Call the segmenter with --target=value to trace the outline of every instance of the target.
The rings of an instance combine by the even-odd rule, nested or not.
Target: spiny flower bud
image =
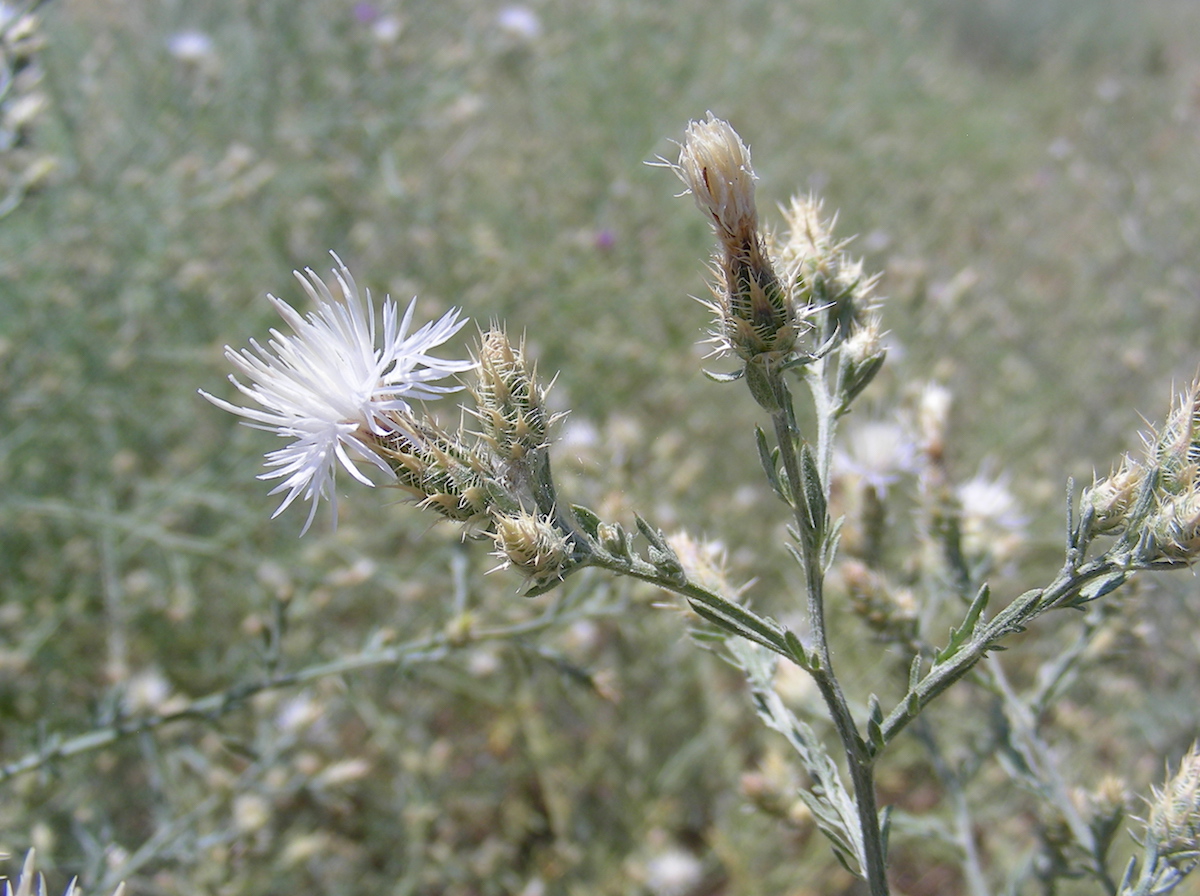
[[[494,489],[488,484],[493,477],[485,459],[458,440],[447,435],[426,421],[409,421],[407,427],[414,432],[414,436],[395,433],[381,444],[381,454],[397,477],[393,485],[409,493],[419,500],[418,506],[431,509],[454,522],[478,523],[486,519],[494,504]]]
[[[873,305],[872,293],[878,278],[865,276],[861,260],[853,260],[843,251],[847,241],[835,242],[832,233],[836,219],[822,219],[823,202],[811,196],[796,196],[784,213],[789,229],[779,254],[786,281],[792,290],[797,314],[821,312],[824,320],[822,339],[828,339],[838,333],[846,339],[862,321],[865,313]]]
[[[1146,836],[1154,842],[1159,860],[1186,874],[1200,862],[1200,752],[1194,744],[1192,749],[1182,760],[1177,772],[1162,790],[1154,790],[1149,818],[1146,823]]]
[[[734,586],[729,578],[727,551],[720,542],[698,540],[681,531],[666,537],[670,548],[674,551],[680,565],[686,573],[688,580],[706,589],[720,594],[738,596],[745,590],[748,585]]]
[[[847,406],[867,387],[881,368],[886,356],[886,350],[882,341],[881,323],[878,315],[871,315],[862,326],[854,330],[849,339],[843,344],[840,355],[839,386],[842,405]]]
[[[505,561],[502,566],[514,566],[523,572],[528,578],[537,582],[545,581],[559,575],[571,555],[571,540],[556,528],[548,517],[542,517],[523,512],[496,515],[494,537],[498,550],[494,553]]]
[[[482,425],[481,436],[500,458],[507,461],[521,461],[528,453],[546,446],[548,426],[552,421],[545,408],[545,392],[537,381],[535,368],[526,361],[523,342],[514,347],[504,330],[492,330],[482,335],[479,353],[478,376],[474,391],[477,409],[474,413]]]
[[[783,356],[795,346],[796,329],[790,304],[761,246],[748,246],[746,252],[736,256],[725,256],[718,265],[718,279],[711,287],[715,300],[706,303],[716,316],[715,342],[748,362],[766,356]]]
[[[1095,790],[1086,795],[1086,803],[1089,819],[1089,826],[1100,842],[1110,842],[1113,836],[1119,831],[1126,814],[1130,797],[1125,781],[1109,774],[1101,780]]]
[[[1116,470],[1103,480],[1098,480],[1084,491],[1080,502],[1086,507],[1090,505],[1093,515],[1092,531],[1097,534],[1104,533],[1117,534],[1123,530],[1146,472],[1126,454]]]
[[[1162,430],[1151,445],[1151,460],[1160,472],[1160,484],[1165,491],[1174,492],[1191,488],[1196,479],[1197,465],[1200,460],[1200,383],[1193,383],[1188,390],[1179,396]]]
[[[797,264],[805,261],[833,257],[840,247],[833,239],[832,229],[836,222],[836,215],[829,219],[823,218],[823,200],[810,194],[805,196],[793,196],[790,204],[784,211],[785,219],[789,227],[788,238],[780,253],[783,263]]]
[[[719,243],[714,268],[716,280],[712,287],[713,301],[706,303],[718,319],[713,335],[719,351],[729,351],[747,361],[766,355],[784,356],[795,345],[796,329],[792,306],[771,262],[758,223],[749,150],[729,124],[709,113],[708,119],[689,123],[677,165],[672,167],[710,219]]]
[[[1175,560],[1188,560],[1200,553],[1200,491],[1190,491],[1181,495],[1164,497],[1150,521],[1150,528],[1159,557]]]

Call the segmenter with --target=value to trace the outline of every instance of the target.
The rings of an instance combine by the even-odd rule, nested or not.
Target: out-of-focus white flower
[[[983,471],[958,486],[957,493],[961,504],[964,521],[981,526],[987,525],[999,530],[1016,531],[1021,529],[1028,521],[1009,488],[1006,476],[992,477]]]
[[[275,718],[275,723],[282,733],[292,736],[298,735],[323,716],[326,708],[320,703],[307,694],[300,694],[285,701],[279,709]]]
[[[160,670],[149,668],[132,675],[126,683],[123,703],[126,712],[134,715],[160,711],[171,695],[171,687],[169,682]]]
[[[275,432],[291,444],[266,454],[267,471],[261,479],[283,479],[270,493],[287,492],[273,518],[301,496],[312,505],[304,530],[310,526],[321,498],[328,498],[336,525],[335,477],[339,465],[360,483],[374,485],[356,466],[361,462],[372,465],[388,478],[395,477],[378,450],[379,439],[398,433],[417,438],[405,428],[403,417],[412,413],[411,402],[459,390],[460,386],[433,385],[436,381],[474,366],[472,361],[441,360],[429,354],[466,324],[456,308],[409,335],[415,304],[411,303],[401,319],[395,301],[384,298],[382,339],[377,341],[377,321],[368,291],[364,301],[348,269],[334,253],[339,299],[311,269],[294,273],[318,309],[305,317],[277,297],[267,297],[294,333],[287,335],[273,329],[266,348],[251,339],[251,349],[234,350],[226,345],[225,356],[251,382],[248,386],[231,374],[230,382],[262,408],[236,406],[201,390],[201,394],[217,406],[248,419],[250,426]]]
[[[1006,476],[991,477],[985,469],[972,478],[960,484],[956,490],[962,510],[962,536],[964,552],[973,556],[989,555],[994,563],[1001,564],[1008,562],[1018,553],[1024,540],[1024,528],[1029,521],[1010,489]]]
[[[681,896],[695,888],[703,879],[703,864],[691,853],[679,848],[670,848],[647,860],[645,871],[645,883],[648,890],[656,896]]]
[[[192,64],[197,64],[210,60],[215,57],[215,49],[212,39],[207,33],[197,30],[186,30],[172,34],[167,40],[167,50],[170,55],[181,62]]]
[[[848,426],[843,441],[844,449],[837,452],[834,457],[835,472],[844,475],[848,474],[856,477],[882,495],[904,474],[913,472],[917,465],[917,449],[911,436],[900,423],[876,420],[862,422],[852,428]]]
[[[241,834],[252,834],[264,828],[269,822],[271,818],[271,806],[263,796],[255,793],[244,793],[236,796],[233,803],[233,810],[232,814],[235,829]]]
[[[531,42],[540,37],[542,32],[542,24],[536,13],[528,7],[523,5],[511,5],[503,8],[498,12],[495,21],[499,30],[512,37]]]

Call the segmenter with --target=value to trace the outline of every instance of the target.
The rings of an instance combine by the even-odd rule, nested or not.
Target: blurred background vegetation
[[[598,0],[508,7],[479,0],[51,0],[38,6],[36,43],[19,87],[38,99],[3,151],[9,196],[0,230],[0,760],[6,764],[61,737],[263,677],[268,660],[286,670],[465,624],[515,625],[565,600],[574,620],[525,637],[462,645],[427,660],[324,678],[45,767],[0,784],[0,846],[18,854],[34,844],[54,890],[78,873],[91,893],[128,879],[132,893],[658,894],[837,893],[851,886],[795,803],[783,746],[757,726],[733,670],[689,641],[679,615],[654,608],[662,594],[593,577],[529,602],[479,545],[382,493],[349,488],[336,532],[323,519],[301,540],[302,510],[267,521],[275,503],[255,477],[272,439],[202,401],[196,388],[225,389],[222,351],[276,325],[265,292],[299,303],[293,267],[327,271],[332,248],[376,295],[415,296],[426,320],[453,305],[524,334],[565,411],[557,468],[572,497],[628,524],[635,509],[662,527],[719,540],[755,606],[790,619],[801,605],[782,543],[784,519],[761,480],[750,431],[759,414],[742,393],[701,376],[704,284],[708,228],[667,172],[645,166],[708,109],[731,121],[753,148],[764,218],[796,191],[818,191],[889,296],[890,366],[865,399],[883,418],[931,379],[955,392],[950,464],[960,477],[1003,472],[1024,513],[1023,550],[997,580],[998,600],[1043,582],[1060,561],[1064,481],[1104,472],[1200,364],[1200,14],[1193,0],[796,0]],[[1143,791],[1197,734],[1197,585],[1190,575],[1146,582],[1121,604],[1103,662],[1056,707],[1054,742],[1083,787],[1113,772]],[[893,842],[896,889],[909,894],[960,892],[951,848],[938,843],[938,790],[917,751],[885,761],[882,796],[929,826]],[[999,870],[1020,862],[1040,821],[997,774],[971,794],[996,831],[986,859]],[[847,614],[834,610],[841,667],[852,689],[898,674]],[[1069,618],[1031,635],[1020,653],[1038,659],[1067,637]],[[934,723],[963,725],[951,702]]]

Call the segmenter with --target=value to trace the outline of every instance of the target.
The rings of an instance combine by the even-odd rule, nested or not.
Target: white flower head
[[[173,34],[168,37],[166,45],[169,54],[174,58],[182,63],[197,64],[215,59],[216,53],[214,44],[211,37],[207,33],[197,30],[184,30]]]
[[[888,488],[903,476],[916,470],[916,447],[910,435],[900,421],[866,420],[847,430],[843,449],[836,453],[833,460],[837,473],[856,477],[882,495],[886,494]]]
[[[985,462],[984,468],[973,478],[959,484],[956,490],[962,513],[961,525],[963,548],[968,555],[978,557],[990,557],[992,562],[1002,565],[1016,556],[1025,540],[1025,528],[1029,521],[1016,498],[1008,487],[1008,476],[991,476]]]
[[[502,8],[495,17],[495,23],[499,30],[510,37],[523,41],[529,42],[536,41],[541,35],[543,30],[541,21],[535,12],[527,6],[514,4]]]
[[[304,532],[309,528],[321,498],[329,500],[336,525],[335,475],[340,464],[357,482],[374,485],[356,465],[364,462],[377,468],[386,478],[395,478],[378,449],[378,439],[399,432],[416,439],[402,421],[412,410],[411,403],[460,390],[458,385],[435,385],[435,381],[473,367],[473,361],[444,360],[428,354],[459,331],[467,323],[456,308],[409,335],[416,299],[400,319],[395,301],[384,298],[380,334],[369,292],[363,297],[344,263],[332,252],[336,265],[334,274],[342,296],[334,298],[325,282],[310,269],[294,273],[317,309],[305,317],[275,296],[267,296],[293,333],[287,335],[273,328],[266,347],[251,339],[250,348],[236,351],[226,345],[225,355],[250,384],[230,376],[231,383],[260,407],[240,407],[201,391],[210,402],[250,421],[247,425],[274,432],[291,443],[266,454],[267,471],[258,478],[283,480],[269,494],[287,493],[272,519],[301,496],[312,504]]]

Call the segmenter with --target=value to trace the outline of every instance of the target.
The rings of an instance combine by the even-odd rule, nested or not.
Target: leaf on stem
[[[596,539],[598,532],[598,528],[601,522],[601,518],[593,511],[580,505],[571,504],[570,508],[577,521],[586,534]]]
[[[967,642],[977,629],[982,614],[988,602],[990,595],[990,588],[986,584],[981,587],[972,601],[962,623],[959,627],[951,629],[949,641],[946,647],[937,653],[935,657],[935,665],[945,662],[954,656]]]
[[[744,372],[742,369],[729,373],[722,373],[714,371],[710,371],[702,368],[702,372],[705,376],[714,381],[720,383],[726,383],[735,382],[744,376]]]
[[[1120,587],[1131,576],[1129,571],[1117,570],[1087,583],[1080,588],[1076,599],[1065,605],[1077,607],[1106,595]]]
[[[766,435],[763,429],[756,425],[755,430],[756,445],[762,467],[770,485],[777,495],[790,504],[790,499],[779,476],[779,459],[780,453],[778,448],[773,448],[768,444]]]
[[[783,634],[785,644],[793,660],[801,667],[811,672],[819,669],[819,658],[814,654],[810,655],[805,649],[798,637],[788,628]]]
[[[773,652],[780,652],[779,647],[754,626],[745,624],[745,619],[734,613],[724,612],[719,608],[711,606],[692,598],[688,598],[688,604],[697,615],[716,626],[724,634],[738,636]]]
[[[785,705],[773,686],[776,659],[770,653],[743,642],[729,642],[731,658],[746,672],[757,712],[767,726],[784,735],[796,752],[812,783],[810,789],[801,793],[801,798],[809,808],[818,827],[831,842],[835,856],[853,874],[862,880],[865,876],[865,849],[855,803],[842,781],[838,766],[814,732]]]
[[[815,457],[810,446],[805,442],[800,449],[800,457],[802,488],[807,518],[811,529],[812,544],[820,545],[825,535],[827,515],[827,506],[819,471]]]
[[[836,558],[845,517],[841,515],[833,524],[826,538],[822,548],[822,574],[828,575]]]
[[[876,694],[870,694],[867,726],[867,746],[872,755],[877,754],[885,745],[885,740],[882,729],[882,725],[884,718],[879,699]]]

